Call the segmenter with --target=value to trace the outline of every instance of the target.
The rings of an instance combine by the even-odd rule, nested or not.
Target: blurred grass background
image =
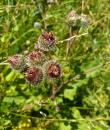
[[[47,4],[45,0],[0,0],[0,62],[6,61],[8,57],[17,53],[25,54],[26,51],[31,51],[33,48],[35,43],[37,43],[37,39],[41,32],[45,30],[45,25],[49,30],[53,31],[56,36],[58,41],[63,40],[69,38],[69,28],[66,23],[66,17],[68,13],[72,10],[76,10],[78,14],[84,13],[91,19],[90,24],[88,29],[80,29],[77,35],[80,35],[87,32],[89,34],[76,38],[75,37],[74,46],[75,46],[69,54],[68,59],[65,58],[66,54],[66,46],[67,42],[59,43],[56,51],[53,55],[53,58],[59,60],[62,66],[63,72],[63,79],[60,79],[54,82],[59,86],[63,81],[67,81],[76,75],[91,69],[98,65],[106,63],[110,60],[110,0],[59,0],[55,3],[51,5]],[[93,72],[88,72],[79,79],[74,81],[70,82],[64,86],[65,88],[59,92],[54,101],[50,99],[51,93],[51,81],[46,81],[32,89],[25,81],[22,75],[11,70],[9,66],[0,65],[0,130],[68,130],[110,130],[110,65],[109,64],[96,68]],[[33,27],[35,22],[39,22],[43,28],[41,29]]]

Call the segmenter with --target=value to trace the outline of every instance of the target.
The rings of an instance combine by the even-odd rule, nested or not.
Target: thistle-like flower
[[[38,50],[34,51],[33,51],[27,55],[25,59],[26,59],[26,64],[29,66],[42,65],[42,64],[46,59],[46,57],[44,53],[42,52],[44,51]]]
[[[45,76],[51,78],[52,79],[57,78],[61,76],[61,68],[60,64],[55,61],[48,61],[50,62],[46,62],[44,65],[44,71],[45,69],[44,73],[45,71]]]
[[[57,3],[57,0],[47,0],[48,5],[49,4],[52,4]]]
[[[24,74],[25,76],[25,78],[29,84],[33,85],[37,85],[39,83],[43,80],[43,72],[41,68],[39,67],[29,67]]]
[[[38,39],[38,45],[42,50],[47,51],[53,51],[54,50],[56,46],[55,44],[56,40],[55,42],[55,37],[53,33],[51,32],[45,32],[41,34]]]
[[[89,23],[90,25],[89,17],[88,19],[87,15],[82,14],[80,17],[81,23],[81,27],[85,28],[88,27]]]
[[[8,61],[12,69],[18,70],[19,71],[23,71],[23,69],[24,69],[26,65],[24,61],[24,56],[20,54],[17,54],[8,58]]]
[[[76,11],[73,10],[68,14],[67,19],[67,24],[70,24],[68,25],[74,27],[77,26],[79,20],[79,16],[76,12]]]

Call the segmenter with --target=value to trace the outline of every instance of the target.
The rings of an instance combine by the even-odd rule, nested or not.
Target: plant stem
[[[71,39],[70,39],[67,44],[66,54],[66,58],[68,58],[68,54],[73,40],[75,38]],[[73,35],[72,27],[70,27],[69,30],[69,37],[72,37]]]
[[[9,65],[9,63],[0,63],[0,65]]]
[[[54,97],[51,99],[54,99],[59,91],[63,88],[65,87],[65,85],[75,80],[81,79],[79,78],[83,75],[81,74],[77,74],[77,75],[66,81],[59,86],[57,90],[56,88],[56,92],[55,90],[54,93],[52,93],[51,97]],[[100,64],[90,69],[86,70],[83,74],[85,75],[89,74],[94,71],[106,65],[110,64],[110,61],[105,62],[104,64]]]
[[[88,122],[92,121],[90,122],[97,121],[110,121],[110,117],[103,117],[91,118],[87,118],[73,119],[68,119],[60,118],[62,119],[50,118],[43,118],[35,117],[24,115],[18,113],[10,112],[6,112],[9,113],[13,115],[15,115],[19,117],[29,118],[38,120],[38,119],[42,121],[51,121],[64,122],[80,122],[84,121]]]
[[[84,33],[83,33],[79,35],[75,35],[66,39],[59,41],[58,42],[58,43],[62,43],[67,41],[71,41],[69,40],[80,37],[86,35],[88,35],[88,32]]]
[[[5,65],[9,65],[10,64],[6,61],[8,60],[1,62],[0,64],[1,66]]]

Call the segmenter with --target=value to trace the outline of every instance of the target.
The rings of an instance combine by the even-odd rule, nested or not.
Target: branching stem
[[[59,93],[61,89],[65,87],[65,85],[73,81],[80,79],[80,78],[82,75],[82,74],[78,74],[77,75],[66,81],[59,86],[58,89],[55,90],[53,94],[52,92],[51,98],[52,96],[52,99],[54,99],[58,93]],[[93,72],[94,71],[106,65],[110,64],[110,61],[108,61],[104,64],[100,64],[90,69],[86,70],[83,74],[85,75],[86,75]]]

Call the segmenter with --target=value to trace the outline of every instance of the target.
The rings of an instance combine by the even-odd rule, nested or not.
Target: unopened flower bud
[[[73,26],[77,26],[77,22],[79,19],[79,15],[75,12],[77,11],[72,10],[68,15],[67,18],[67,22],[70,26],[75,27]]]
[[[47,0],[48,5],[49,4],[52,4],[58,2],[55,0]]]
[[[88,15],[84,15],[84,14],[80,16],[81,23],[81,27],[85,28],[88,27],[88,26],[90,22],[87,16]]]
[[[31,44],[30,40],[27,40],[26,43],[27,46]]]
[[[34,27],[40,29],[41,28],[41,24],[39,22],[35,22],[34,25]]]

